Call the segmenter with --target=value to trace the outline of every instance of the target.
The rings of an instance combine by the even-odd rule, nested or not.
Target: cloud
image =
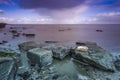
[[[100,13],[96,15],[98,16],[102,17],[100,16],[105,17],[111,17],[120,16],[120,12],[107,12],[103,13]]]
[[[95,16],[97,19],[97,21],[95,22],[99,23],[103,23],[112,24],[116,24],[114,23],[119,24],[120,22],[120,12],[103,12],[105,13],[100,13]]]
[[[12,5],[10,4],[14,5],[15,3],[11,0],[0,0],[0,4],[8,5]]]
[[[20,4],[19,4],[22,8],[29,9],[43,8],[48,9],[53,9],[58,10],[59,9],[70,8],[78,6],[84,3],[85,3],[86,0],[20,0]]]
[[[87,12],[88,6],[86,5],[86,1],[88,0],[21,0],[19,5],[21,6],[19,7],[29,10],[31,12],[35,12],[39,14],[41,17],[41,15],[44,16],[49,16],[52,20],[53,18],[54,23],[60,23],[58,24],[62,23],[64,24],[65,23],[70,23],[77,22],[79,17],[80,17],[80,15],[84,13],[86,10]]]
[[[30,24],[28,23],[37,24],[41,24],[48,23],[46,24],[52,23],[52,19],[48,18],[48,17],[34,18],[25,18],[27,17],[19,18],[10,18],[4,17],[0,17],[0,22],[3,22],[11,24],[11,23],[14,24]]]
[[[5,12],[2,10],[0,10],[0,14],[3,14]]]

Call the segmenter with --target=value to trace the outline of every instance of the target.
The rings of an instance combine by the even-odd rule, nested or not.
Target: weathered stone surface
[[[59,45],[57,46],[52,49],[53,55],[53,57],[57,58],[62,60],[63,59],[69,54],[70,51],[71,50],[66,47],[62,45]]]
[[[17,60],[19,58],[20,54],[20,52],[18,51],[13,50],[1,47],[0,48],[0,58],[4,57],[8,57],[13,58]]]
[[[34,48],[37,48],[38,46],[35,42],[31,41],[29,42],[25,42],[18,45],[20,50],[23,51],[27,51]]]
[[[2,57],[1,59],[0,57],[0,80],[15,80],[15,77],[17,69],[15,61],[11,58],[6,57]]]
[[[68,42],[64,43],[58,42],[60,43],[54,43],[46,44],[46,43],[40,47],[42,48],[50,50],[52,50],[53,54],[53,57],[60,60],[64,59],[68,54],[69,56],[70,51],[73,46],[69,46],[71,45],[67,43]]]
[[[39,64],[41,66],[46,66],[51,64],[52,62],[52,57],[53,55],[51,50],[48,50],[39,48],[36,48],[29,50],[27,54],[28,57],[32,65],[33,64]]]
[[[82,61],[91,65],[100,69],[106,70],[109,71],[113,71],[116,69],[114,67],[112,55],[108,52],[94,43],[86,42],[87,43],[83,43],[89,48],[87,52],[85,52],[79,51],[75,49],[75,53],[73,55],[74,58],[78,60]]]
[[[120,60],[115,60],[117,61],[114,61],[115,68],[119,71],[120,71]]]
[[[85,79],[85,80],[119,80],[120,78],[120,72],[117,71],[113,72],[108,72],[95,68],[91,66],[81,64],[73,60],[73,61],[76,65],[76,68],[79,68],[79,72],[81,72],[78,74],[83,75],[84,74],[83,78],[87,78],[89,79]],[[78,79],[79,80],[84,80],[84,79]],[[81,76],[79,77],[81,78]],[[84,77],[84,76],[85,76],[86,77]]]

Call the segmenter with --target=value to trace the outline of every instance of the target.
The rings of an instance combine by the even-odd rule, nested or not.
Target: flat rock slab
[[[30,42],[25,42],[18,45],[20,50],[24,52],[25,51],[27,51],[34,48],[37,48],[39,46],[33,41],[28,41]]]
[[[73,57],[78,60],[82,61],[91,65],[100,69],[102,69],[108,71],[114,71],[115,69],[113,62],[113,59],[111,54],[102,48],[97,45],[96,43],[86,42],[85,44],[84,42],[84,47],[85,46],[89,47],[88,48],[88,51],[85,52],[79,51],[75,49],[75,52],[73,53]],[[78,44],[77,42],[77,46],[80,46],[82,44],[83,46],[83,44],[83,43],[80,43]]]
[[[41,66],[47,66],[51,64],[53,59],[52,58],[53,55],[51,50],[48,50],[39,48],[36,48],[29,50],[27,54],[28,57],[32,65],[33,64],[37,64]]]
[[[15,80],[16,70],[17,69],[14,61],[12,58],[5,57],[1,57],[3,58],[0,58],[0,80]]]
[[[83,79],[77,79],[80,80],[120,80],[120,72],[117,71],[113,72],[104,71],[93,67],[91,66],[81,64],[75,61],[73,61],[76,65],[77,68],[79,68],[79,74],[81,74],[89,78],[90,79],[85,79],[81,78]]]

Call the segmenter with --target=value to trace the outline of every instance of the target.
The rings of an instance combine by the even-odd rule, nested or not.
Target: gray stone
[[[1,59],[0,57],[0,80],[15,80],[15,77],[17,69],[15,61],[11,58],[6,57],[2,57]]]
[[[113,62],[113,59],[111,54],[102,48],[98,46],[98,45],[94,43],[86,42],[87,43],[83,43],[88,47],[88,51],[85,52],[79,51],[75,49],[75,53],[73,53],[73,58],[77,59],[78,60],[82,61],[91,65],[100,69],[102,69],[108,71],[114,71],[115,69]]]
[[[38,46],[35,42],[31,41],[27,42],[25,42],[18,45],[20,50],[23,51],[27,51],[34,48],[37,48]]]
[[[60,45],[58,46],[56,46],[56,47],[52,49],[53,55],[53,57],[57,58],[62,60],[63,59],[68,55],[70,51],[67,47]]]
[[[120,60],[115,60],[117,61],[114,61],[115,68],[119,71],[120,71]]]
[[[29,50],[27,54],[27,55],[29,59],[31,64],[37,64],[41,66],[47,66],[51,64],[53,59],[52,58],[53,55],[51,50],[48,50],[39,48],[36,48]]]
[[[47,46],[42,47],[46,49],[52,50],[53,54],[53,56],[54,58],[62,60],[63,59],[69,54],[70,50],[71,49],[63,45],[57,44],[50,44]]]
[[[120,72],[116,71],[113,73],[114,72],[105,71],[95,68],[91,66],[88,66],[87,64],[87,66],[79,63],[75,61],[72,61],[76,64],[76,68],[80,69],[79,70],[79,75],[80,75],[78,80],[83,80],[85,79],[79,79],[82,78],[87,78],[85,80],[109,80],[107,79],[112,80],[119,80],[120,76]],[[82,77],[80,76],[83,75]]]

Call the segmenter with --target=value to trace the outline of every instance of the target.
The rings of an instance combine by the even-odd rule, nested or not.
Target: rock
[[[30,72],[26,71],[26,72],[19,74],[17,74],[21,77],[22,77],[23,80],[25,80],[29,79],[29,78],[31,74]]]
[[[37,48],[38,46],[35,42],[31,41],[27,42],[25,42],[18,45],[20,50],[23,51],[27,51],[34,48]]]
[[[0,29],[5,28],[6,23],[0,23]]]
[[[113,59],[111,54],[105,50],[94,43],[86,42],[85,45],[89,48],[88,51],[84,52],[83,51],[79,51],[75,49],[75,53],[73,53],[73,58],[77,59],[78,60],[82,61],[91,65],[100,69],[108,71],[114,71],[115,69],[113,62]]]
[[[115,68],[119,71],[120,71],[120,60],[116,60],[118,61],[114,61]]]
[[[103,30],[97,29],[96,32],[103,32]]]
[[[79,63],[75,61],[74,62],[76,66],[77,69],[78,67],[79,71],[78,77],[79,79],[78,80],[119,80],[120,76],[120,72],[116,72],[112,73],[114,72],[105,71],[95,68],[91,66],[88,66],[87,64],[87,66]],[[83,79],[81,79],[81,78],[82,78]]]
[[[17,33],[17,30],[13,29],[12,28],[9,32],[13,33],[13,34]]]
[[[17,67],[15,61],[11,58],[6,57],[2,57],[2,59],[0,56],[0,80],[15,80],[16,70],[17,72]]]
[[[45,41],[45,43],[58,43],[58,41]]]
[[[35,34],[31,33],[23,33],[23,36],[30,37],[35,37]]]
[[[53,58],[59,59],[60,60],[64,59],[67,55],[69,55],[71,47],[71,46],[66,43],[62,43],[58,42],[60,43],[54,43],[48,44],[46,43],[40,47],[42,48],[50,50],[52,50],[53,54]]]
[[[88,47],[86,46],[78,46],[76,49],[76,50],[84,52],[88,51]]]
[[[20,52],[18,52],[14,50],[4,48],[0,47],[0,58],[3,57],[8,57],[12,58],[17,59],[20,57]]]
[[[29,59],[31,64],[37,64],[41,66],[47,66],[51,64],[52,64],[52,59],[53,61],[52,57],[53,55],[51,50],[48,50],[39,48],[36,48],[29,50],[27,54],[27,55]]]
[[[69,54],[70,50],[70,49],[62,45],[56,45],[52,50],[53,54],[53,58],[54,57],[58,59],[62,59],[61,60],[63,59]]]

